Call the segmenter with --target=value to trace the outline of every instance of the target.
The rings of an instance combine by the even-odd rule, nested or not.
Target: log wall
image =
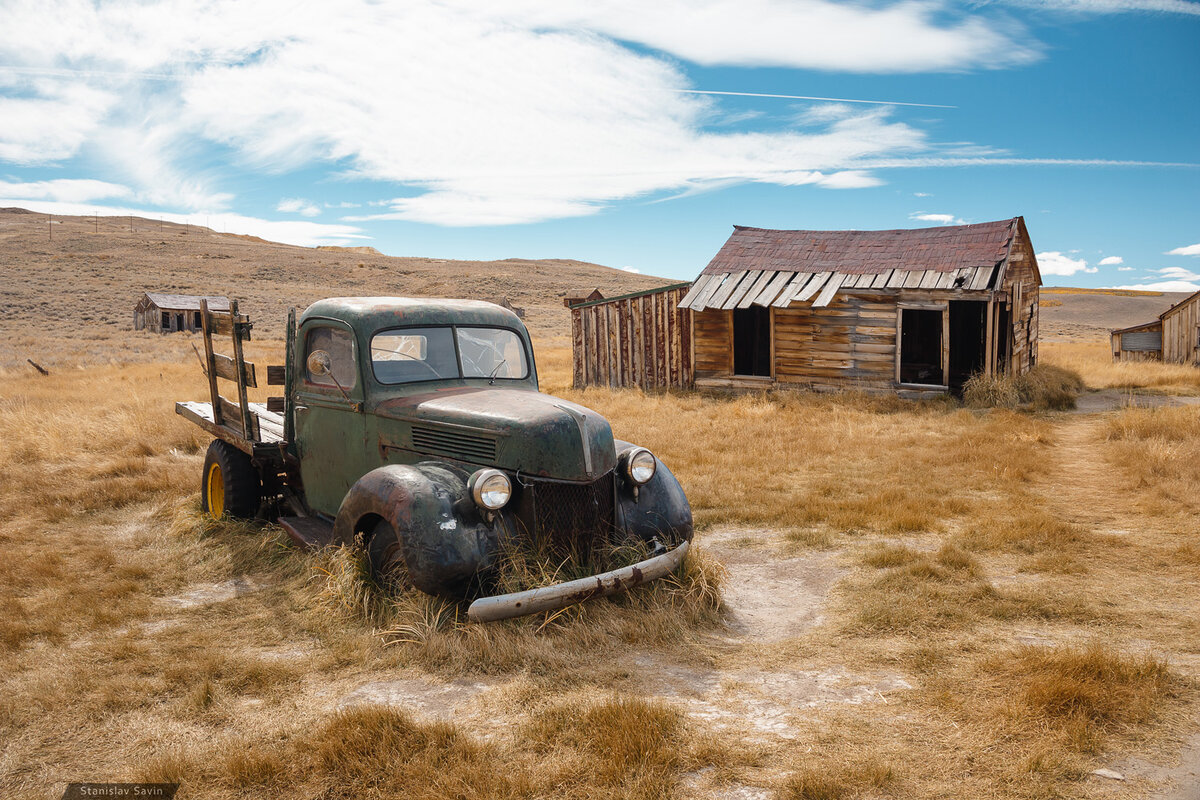
[[[815,308],[807,304],[774,310],[775,356],[775,379],[781,383],[799,383],[818,389],[848,389],[885,390],[893,387],[896,354],[897,306],[895,297],[863,295],[839,295],[828,307]]]
[[[691,284],[678,284],[660,289],[572,306],[573,384],[578,389],[586,386],[637,387],[645,389],[691,387],[693,380],[693,326],[692,311],[677,307]]]

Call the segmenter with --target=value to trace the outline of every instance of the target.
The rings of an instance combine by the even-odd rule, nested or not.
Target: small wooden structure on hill
[[[147,292],[139,299],[134,309],[134,329],[165,333],[184,331],[198,332],[202,330],[201,301],[207,301],[209,310],[217,312],[228,312],[230,308],[229,298],[217,296],[196,296]]]
[[[693,386],[701,388],[798,388],[894,391],[913,396],[959,390],[970,375],[1024,374],[1036,363],[1040,274],[1023,217],[971,225],[884,231],[828,231],[772,230],[739,226],[694,283],[572,306],[576,386]],[[668,305],[682,313],[663,313],[661,306]],[[664,385],[659,366],[665,364],[667,380]]]
[[[1156,321],[1111,331],[1111,338],[1114,361],[1156,361],[1200,365],[1200,291],[1192,295],[1163,312]]]
[[[569,308],[575,305],[597,301],[603,299],[603,295],[597,287],[590,290],[577,290],[570,292],[565,296],[563,301],[565,306]]]

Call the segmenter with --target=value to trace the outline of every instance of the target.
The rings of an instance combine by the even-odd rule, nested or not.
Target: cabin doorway
[[[965,382],[974,374],[984,372],[986,364],[986,303],[979,301],[949,301],[949,387],[955,394],[960,393]]]
[[[733,310],[733,335],[734,375],[771,377],[771,324],[770,309],[759,306],[751,306],[750,308]]]
[[[901,324],[899,378],[899,383],[927,386],[945,386],[942,359],[943,309],[931,309],[901,308]]]

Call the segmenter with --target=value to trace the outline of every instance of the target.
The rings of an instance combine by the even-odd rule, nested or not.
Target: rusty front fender
[[[357,481],[342,502],[334,526],[334,541],[352,543],[365,526],[364,521],[377,516],[389,522],[396,532],[412,584],[425,593],[460,598],[476,574],[489,566],[497,547],[497,532],[479,517],[466,489],[467,473],[452,466],[433,462],[425,462],[417,465],[387,465],[371,471]]]

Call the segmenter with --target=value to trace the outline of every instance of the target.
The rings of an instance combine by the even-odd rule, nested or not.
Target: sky
[[[681,280],[693,279],[737,225],[786,229],[895,229],[1025,217],[1046,285],[1200,291],[1200,3],[1187,0],[1027,0],[830,2],[826,0],[506,0],[300,1],[197,0],[0,0],[0,207],[19,206],[50,214],[140,214],[302,245],[369,245],[389,255],[471,259],[570,258]]]

